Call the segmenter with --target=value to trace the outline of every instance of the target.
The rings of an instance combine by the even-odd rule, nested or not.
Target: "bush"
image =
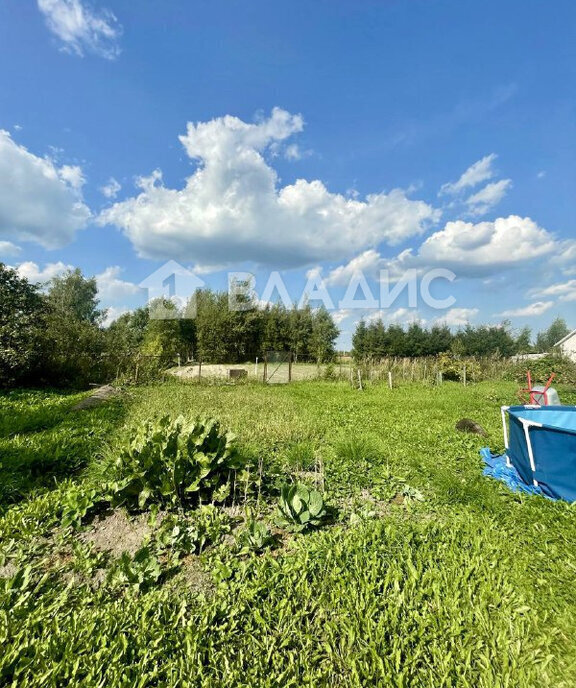
[[[466,367],[466,377],[468,381],[479,381],[483,378],[481,366],[476,360],[468,358],[464,358],[446,353],[438,355],[438,362],[439,370],[442,374],[445,380],[459,381],[463,381],[463,375],[464,367]]]
[[[213,419],[190,421],[181,416],[175,419],[166,416],[148,422],[134,430],[117,458],[115,465],[115,480],[110,486],[117,502],[142,508],[149,502],[171,507],[211,500],[224,501],[230,493],[230,486],[236,477],[236,473],[244,464],[235,447],[233,434],[221,431],[219,422]]]
[[[553,383],[558,383],[570,385],[576,385],[576,364],[566,357],[558,356],[547,356],[537,360],[530,360],[520,361],[511,368],[507,375],[508,379],[516,381],[520,383],[526,383],[527,379],[527,371],[530,370],[533,384],[545,384],[553,373],[557,373]]]

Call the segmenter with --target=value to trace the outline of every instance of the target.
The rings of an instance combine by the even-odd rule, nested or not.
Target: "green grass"
[[[106,436],[122,418],[122,404],[116,402],[88,411],[71,411],[72,407],[86,394],[63,394],[55,392],[33,392],[16,391],[0,395],[0,511],[37,490],[55,487],[60,480],[74,476],[85,466],[96,458]]]
[[[172,383],[135,389],[122,401],[79,414],[68,414],[71,397],[32,394],[0,398],[2,409],[17,408],[14,422],[3,422],[0,436],[3,470],[17,482],[25,474],[18,498],[42,484],[41,491],[8,508],[0,521],[2,548],[20,569],[0,584],[0,685],[53,686],[336,686],[575,687],[576,647],[572,639],[576,613],[576,528],[574,508],[567,504],[509,493],[502,484],[484,477],[478,451],[483,446],[502,448],[499,404],[515,402],[515,383],[399,387],[371,386],[361,392],[341,383],[305,382],[286,386],[203,386]],[[65,531],[46,537],[59,521],[62,502],[75,487],[67,481],[46,489],[69,465],[81,490],[102,484],[125,430],[118,425],[124,413],[127,426],[164,413],[214,416],[238,435],[241,450],[270,478],[260,516],[269,520],[277,482],[288,476],[322,477],[328,503],[339,511],[334,523],[309,534],[286,536],[280,549],[262,554],[241,554],[225,540],[205,551],[199,559],[210,584],[200,593],[181,575],[167,576],[146,592],[91,585],[90,577],[101,564],[75,543],[75,532]],[[466,415],[487,428],[490,440],[455,432],[454,424]],[[29,478],[27,457],[44,454],[50,479]],[[420,492],[424,501],[392,499],[404,485]],[[66,462],[68,436],[77,431],[70,462]],[[14,447],[15,462],[4,460],[4,447]],[[576,395],[561,389],[564,403],[576,403]]]

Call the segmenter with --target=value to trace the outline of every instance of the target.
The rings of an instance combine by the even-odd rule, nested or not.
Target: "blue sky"
[[[323,277],[332,298],[344,348],[359,317],[383,316],[388,322],[445,321],[453,326],[510,319],[515,327],[544,328],[559,314],[576,328],[576,239],[574,228],[576,145],[576,9],[573,2],[418,0],[271,2],[79,0],[5,0],[0,6],[0,259],[39,281],[71,265],[98,277],[102,301],[113,316],[146,300],[137,285],[169,258],[196,269],[208,286],[225,287],[228,270],[253,271],[260,297],[271,270],[280,270],[293,299]],[[437,268],[452,270],[455,280],[435,283],[437,297],[453,296],[454,302],[441,311],[421,302],[411,308],[405,290],[389,308],[363,311],[340,304],[350,277],[361,268],[376,298],[382,269],[396,281],[410,272],[418,279]]]

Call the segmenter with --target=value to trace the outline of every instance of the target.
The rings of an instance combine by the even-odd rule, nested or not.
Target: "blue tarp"
[[[492,477],[506,484],[511,491],[515,492],[519,491],[542,496],[547,496],[540,487],[525,483],[514,466],[506,466],[506,456],[493,454],[489,448],[482,448],[480,453],[486,465],[483,474],[487,476]]]

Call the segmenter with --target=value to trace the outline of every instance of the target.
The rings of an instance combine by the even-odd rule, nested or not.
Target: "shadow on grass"
[[[111,433],[124,419],[126,407],[124,400],[113,399],[98,407],[79,411],[71,411],[70,407],[78,400],[78,396],[66,396],[61,399],[51,400],[49,408],[42,412],[40,407],[33,406],[28,417],[20,408],[14,423],[17,435],[13,429],[8,436],[0,436],[0,511],[20,501],[35,490],[55,488],[60,480],[72,477],[101,455],[104,444]],[[3,427],[9,427],[9,417],[3,419]]]

